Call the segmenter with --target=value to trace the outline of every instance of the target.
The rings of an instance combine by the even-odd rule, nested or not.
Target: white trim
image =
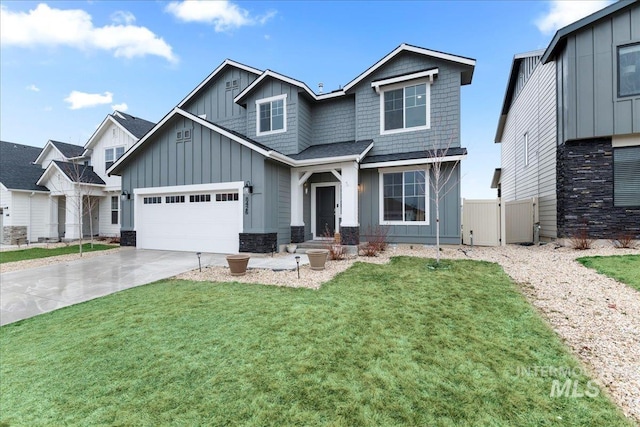
[[[473,59],[467,58],[441,52],[434,51],[410,45],[403,43],[391,52],[353,80],[343,87],[343,91],[346,92],[384,65],[401,52],[406,51],[458,63],[470,66],[475,67],[476,61]]]
[[[79,185],[80,187],[85,186],[89,186],[98,187],[103,189],[106,188],[106,184],[87,183],[81,182],[76,182],[70,179],[66,173],[54,162],[56,161],[51,161],[50,163],[36,183],[38,185],[45,186],[43,181],[45,181],[48,179],[47,177],[54,166],[66,180],[74,185]],[[84,167],[84,165],[78,165]]]
[[[46,194],[52,195],[50,191],[34,190],[16,189],[8,188],[3,185],[2,184],[2,187],[5,191],[10,192],[33,193]]]
[[[334,192],[335,202],[338,206],[334,208],[335,223],[334,228],[334,233],[339,231],[342,207],[341,196],[341,186],[340,182],[323,182],[321,183],[311,183],[311,232],[314,240],[324,237],[322,236],[316,236],[316,213],[317,215],[316,206],[316,191],[317,187],[329,187],[333,186],[335,188]]]
[[[407,167],[399,167],[381,168],[379,171],[379,225],[430,225],[430,184],[429,165],[425,165],[425,168]],[[396,221],[398,220],[388,221],[384,221],[384,174],[391,173],[407,172],[408,171],[425,171],[425,221]],[[404,175],[403,173],[402,194],[403,204],[405,196],[404,193],[405,190]]]
[[[109,120],[115,125],[122,130],[131,137],[135,142],[139,139],[134,135],[115,119],[112,114],[108,114],[103,121],[94,132],[87,142],[84,146],[85,151],[83,153],[82,157],[91,156],[86,152],[91,149],[92,145],[94,144],[94,140],[97,140],[99,136],[103,135],[102,129],[105,125],[105,123]],[[118,113],[117,115],[124,120],[128,120],[116,111],[114,113]]]
[[[339,90],[325,94],[317,95],[303,82],[291,78],[270,70],[265,70],[262,74],[234,98],[234,103],[239,103],[256,87],[264,80],[268,77],[271,77],[302,89],[311,97],[315,100],[321,100],[338,97],[345,95],[345,90]]]
[[[385,135],[409,132],[430,129],[430,116],[431,111],[430,106],[431,102],[430,95],[431,84],[429,78],[423,78],[408,82],[406,81],[386,86],[383,90],[379,92],[380,118],[380,135]],[[410,86],[415,86],[425,84],[425,95],[426,99],[425,112],[425,125],[410,127],[409,128],[405,127],[406,116],[405,95],[405,89]],[[385,130],[385,107],[384,96],[387,91],[397,90],[397,89],[403,88],[403,127],[389,130]]]
[[[137,231],[139,217],[140,207],[143,203],[143,196],[151,194],[160,194],[164,196],[168,194],[185,193],[205,191],[209,191],[230,190],[239,192],[238,214],[239,218],[244,218],[243,204],[243,195],[244,181],[235,181],[231,182],[187,185],[138,188],[133,189],[134,213],[134,231]],[[240,232],[244,232],[244,220],[240,219]]]
[[[47,148],[51,147],[57,151],[63,158],[68,160],[71,159],[66,156],[53,144],[52,140],[48,140],[47,142],[38,156],[33,162],[33,164],[37,164],[41,165],[41,157],[44,155]]]
[[[406,166],[426,164],[433,163],[442,159],[443,162],[458,162],[467,157],[464,155],[457,155],[455,156],[437,157],[402,160],[383,162],[361,164],[360,167],[362,169],[385,168],[393,167]]]
[[[263,136],[287,132],[287,93],[279,95],[261,99],[255,101],[256,111],[256,136]],[[267,103],[271,104],[276,101],[280,101],[281,99],[283,102],[283,128],[279,129],[273,130],[273,110],[272,105],[270,110],[271,114],[270,119],[270,130],[266,131],[260,131],[260,106]]]
[[[525,167],[529,165],[529,133],[525,132],[523,137],[524,141],[523,141],[524,161],[524,165]]]
[[[193,90],[179,103],[176,107],[180,108],[186,103],[198,92],[206,85],[223,69],[228,65],[232,66],[259,76],[262,72],[261,70],[239,63],[229,59],[226,59],[207,77]]]
[[[123,154],[119,157],[122,157],[126,151],[126,146],[124,145],[116,145],[118,146],[114,146],[104,147],[104,157],[105,167],[106,167],[107,159],[107,150],[113,150],[113,156],[114,160],[112,161],[112,165],[120,158],[116,158],[116,149],[118,148],[122,148],[123,150]],[[108,168],[105,168],[105,170],[108,169]]]
[[[614,148],[627,147],[631,147],[640,145],[640,134],[631,134],[629,135],[616,135],[612,136],[612,147]]]
[[[438,75],[439,69],[435,68],[433,69],[424,71],[391,78],[375,81],[371,83],[371,88],[372,86],[379,95],[380,91],[380,87],[407,81],[412,80],[420,79],[424,80],[425,76],[429,78],[429,83],[432,84],[434,75]]]

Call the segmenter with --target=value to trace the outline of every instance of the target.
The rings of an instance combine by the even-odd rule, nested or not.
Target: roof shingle
[[[7,189],[14,190],[41,191],[50,191],[45,187],[36,185],[36,183],[44,171],[41,167],[32,163],[38,156],[41,152],[42,148],[2,141],[0,141],[0,181]]]
[[[72,144],[62,142],[58,141],[50,140],[51,144],[55,146],[66,158],[70,158],[81,157],[84,152],[84,147]]]
[[[106,184],[94,171],[92,166],[87,166],[79,164],[54,160],[53,161],[72,182],[87,184],[105,185]]]
[[[155,123],[118,111],[117,111],[111,116],[134,136],[139,139],[143,136],[155,126]]]
[[[366,140],[341,142],[316,145],[311,146],[299,153],[294,155],[290,155],[291,158],[297,160],[303,160],[316,159],[330,157],[339,157],[362,154],[373,142],[373,140],[370,139]]]

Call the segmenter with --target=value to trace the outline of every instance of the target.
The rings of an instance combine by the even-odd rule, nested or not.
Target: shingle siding
[[[312,144],[315,145],[325,144],[343,141],[356,140],[355,100],[353,96],[347,96],[334,100],[324,101],[314,105],[312,110],[313,118],[313,129]]]

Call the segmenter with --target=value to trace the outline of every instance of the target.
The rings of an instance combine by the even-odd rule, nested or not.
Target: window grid
[[[190,202],[193,203],[210,202],[211,200],[211,195],[209,194],[203,194],[199,195],[190,195]]]
[[[235,193],[218,193],[214,196],[216,196],[216,202],[234,201],[238,201],[239,199],[239,195],[236,191]]]
[[[427,106],[426,83],[408,86],[383,92],[384,102],[384,130],[389,131],[422,127],[427,125]]]
[[[183,195],[177,195],[173,196],[165,196],[165,203],[170,204],[181,203],[185,203],[185,196]]]
[[[383,173],[383,221],[412,222],[426,222],[426,173],[422,170],[416,170],[410,171],[387,173]]]
[[[117,196],[112,196],[111,199],[111,224],[116,226],[119,222],[119,197]]]

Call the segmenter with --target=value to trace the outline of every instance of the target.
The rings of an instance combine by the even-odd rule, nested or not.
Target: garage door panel
[[[167,203],[164,195],[145,195],[145,197],[162,196],[161,203],[153,204],[138,203],[138,209],[136,229],[138,247],[149,249],[176,250],[197,252],[234,253],[239,250],[239,234],[242,229],[241,201],[216,201],[214,192],[210,202],[189,202],[190,193],[185,193],[185,203]],[[139,201],[144,202],[142,196]],[[192,194],[203,194],[200,192]]]

